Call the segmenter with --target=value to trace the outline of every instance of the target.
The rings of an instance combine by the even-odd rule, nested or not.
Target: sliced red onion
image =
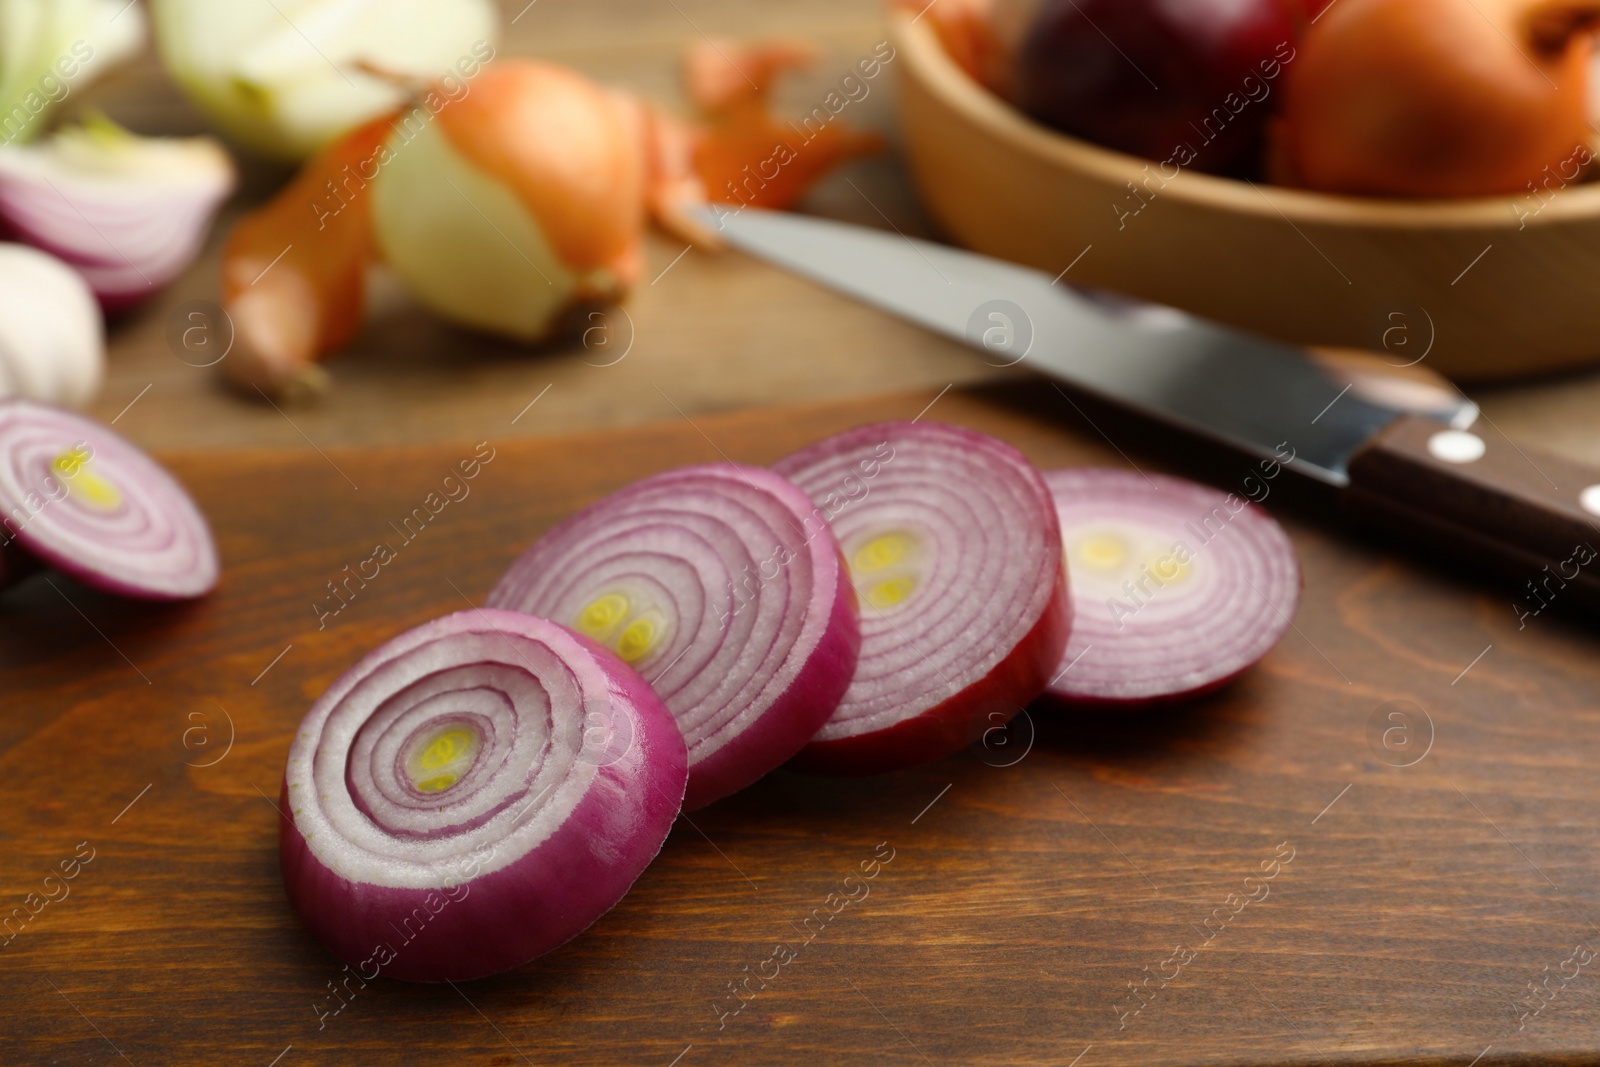
[[[1177,478],[1106,469],[1066,469],[1046,472],[1045,478],[1055,496],[1073,592],[1074,624],[1070,642],[1048,696],[1070,704],[1129,708],[1195,697],[1224,685],[1261,659],[1288,630],[1300,596],[1301,576],[1295,549],[1282,528],[1261,508],[1240,497]]]
[[[485,608],[439,618],[390,640],[347,671],[319,698],[303,720],[290,751],[282,791],[280,858],[288,897],[312,933],[362,973],[424,982],[471,979],[523,964],[576,936],[618,902],[660,849],[679,811],[686,777],[685,746],[671,715],[645,683],[610,652],[548,620]]]
[[[23,241],[56,255],[83,275],[106,312],[122,311],[156,294],[186,268],[199,252],[214,212],[235,186],[235,171],[224,149],[210,138],[139,138],[101,117],[80,128],[65,129],[44,143],[0,150],[0,220]]]
[[[936,423],[885,423],[851,430],[789,456],[774,466],[808,493],[840,541],[861,606],[862,645],[857,669],[841,704],[796,761],[797,767],[836,773],[873,773],[913,766],[954,752],[1008,721],[1048,683],[1067,641],[1070,604],[1054,505],[1039,473],[1014,448],[981,433]]]
[[[490,594],[488,605],[556,619],[613,648],[648,680],[675,716],[688,744],[690,770],[685,806],[692,810],[750,785],[801,750],[836,707],[854,671],[861,636],[837,541],[801,489],[768,470],[723,463],[671,471],[643,480],[600,501],[549,531],[512,566]]]
[[[113,594],[148,599],[182,599],[200,596],[215,587],[221,567],[207,521],[179,483],[150,457],[107,427],[79,415],[17,397],[0,402],[0,545],[19,549],[87,585]]]

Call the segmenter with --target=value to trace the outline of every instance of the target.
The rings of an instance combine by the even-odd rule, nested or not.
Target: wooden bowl
[[[974,82],[946,54],[928,23],[896,11],[892,18],[903,132],[912,168],[926,206],[951,237],[969,248],[1056,274],[1071,266],[1066,279],[1155,301],[1294,343],[1381,349],[1395,365],[1420,360],[1459,381],[1507,378],[1600,362],[1600,184],[1577,185],[1541,196],[1447,201],[1403,201],[1335,196],[1185,172],[1165,181],[1158,164],[1085,143],[1040,126]]]

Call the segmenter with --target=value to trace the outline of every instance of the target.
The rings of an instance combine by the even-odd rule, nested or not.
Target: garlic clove
[[[51,255],[22,244],[0,243],[0,397],[19,396],[39,401],[75,407],[86,404],[98,390],[104,370],[104,339],[101,315],[87,284],[74,270]]]

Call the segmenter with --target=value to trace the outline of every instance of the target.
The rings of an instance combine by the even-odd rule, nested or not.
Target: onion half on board
[[[1194,698],[1228,683],[1266,655],[1289,628],[1301,591],[1301,575],[1294,547],[1280,525],[1259,506],[1242,498],[1178,478],[1120,470],[1085,468],[1045,472],[1058,507],[1075,606],[1073,634],[1049,697],[1064,704],[1128,709]]]
[[[852,596],[833,534],[801,490],[769,470],[723,463],[672,470],[627,486],[556,526],[529,548],[492,590],[487,605],[554,619],[611,648],[645,677],[677,719],[689,749],[689,778],[685,805],[690,811],[753,783],[800,751],[832,713],[852,678],[861,639]]]
[[[785,458],[773,468],[807,491],[841,545],[861,606],[862,645],[856,672],[837,710],[795,761],[796,768],[833,773],[876,773],[913,766],[953,753],[1007,722],[1047,685],[1065,648],[1070,622],[1070,604],[1055,506],[1040,474],[1010,445],[971,430],[935,423],[895,423],[866,426],[837,435]]]
[[[280,859],[288,896],[312,933],[362,973],[419,981],[470,979],[520,965],[574,937],[618,902],[659,850],[679,812],[687,770],[683,741],[670,714],[644,682],[610,652],[547,620],[484,608],[446,616],[400,635],[368,655],[337,680],[306,714],[291,748],[281,794]]]
[[[0,402],[0,552],[9,556],[8,566],[0,566],[0,578],[25,574],[28,561],[46,564],[84,584],[112,594],[158,601],[202,596],[217,584],[220,567],[213,538],[205,518],[179,483],[149,456],[107,427],[76,414],[15,397]]]

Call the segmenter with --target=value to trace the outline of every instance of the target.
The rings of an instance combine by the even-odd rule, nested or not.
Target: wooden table
[[[215,249],[171,292],[114,331],[111,376],[93,411],[144,444],[164,450],[215,516],[230,570],[222,594],[190,609],[129,606],[36,583],[0,604],[0,773],[11,803],[0,833],[0,888],[8,909],[85,840],[96,858],[0,959],[0,1063],[642,1063],[1158,1064],[1593,1063],[1600,1011],[1589,967],[1521,1030],[1512,1009],[1529,983],[1573,967],[1573,943],[1600,939],[1600,866],[1592,843],[1600,812],[1600,676],[1592,627],[1551,616],[1520,632],[1502,594],[1296,518],[1289,523],[1309,577],[1296,631],[1242,684],[1188,712],[1135,723],[1041,722],[1031,754],[1012,768],[967,755],[887,778],[832,782],[783,773],[679,826],[636,890],[592,931],[540,963],[457,991],[376,982],[321,1027],[316,1010],[340,966],[305,933],[281,899],[269,802],[297,716],[336,674],[381,638],[479,597],[527,539],[596,495],[657,467],[717,457],[766,462],[809,437],[870,418],[908,417],[951,382],[938,415],[1003,434],[1043,463],[1125,462],[1020,373],[993,371],[958,347],[740,257],[710,257],[655,238],[650,284],[628,306],[636,343],[621,363],[578,345],[531,353],[438,326],[386,287],[369,331],[332,369],[336,389],[318,405],[280,410],[237,398],[167,349],[167,319],[186,300],[215,296]],[[727,0],[537,0],[518,19],[506,48],[559,59],[664,100],[675,99],[675,57],[695,33],[804,35],[828,48],[815,76],[787,91],[797,108],[882,35],[876,0],[755,6]],[[308,604],[389,515],[413,505],[456,444],[489,438],[505,450],[471,499],[331,630],[318,631]],[[1600,462],[1600,374],[1474,394],[1501,430],[1576,457]],[[732,1006],[725,985],[752,971],[880,840],[898,851],[862,907],[848,909],[775,988],[720,1027],[711,1005]],[[927,233],[893,157],[858,165],[813,195],[816,212]],[[149,63],[96,94],[113,113],[146,131],[200,128]],[[1397,699],[1422,709],[1433,747],[1419,760],[1383,741],[1381,711]],[[1294,852],[1263,899],[1223,925],[1200,925],[1286,844]],[[224,735],[216,707],[227,707],[235,743],[223,762],[203,767]],[[890,131],[889,94],[878,93],[860,113]],[[252,167],[241,204],[269,191],[273,175]],[[1139,439],[1117,436],[1137,463],[1159,465]],[[778,419],[754,409],[807,402]],[[1156,993],[1146,977],[1182,971]]]
[[[453,989],[380,980],[344,989],[342,965],[308,934],[285,900],[278,869],[276,795],[289,742],[309,702],[360,655],[412,625],[474,605],[528,540],[594,498],[654,470],[727,456],[765,464],[808,440],[871,420],[912,417],[936,398],[926,392],[683,420],[555,438],[494,438],[494,462],[324,627],[314,611],[343,566],[363,557],[472,447],[454,444],[187,453],[172,464],[215,521],[226,570],[219,592],[194,605],[142,605],[39,579],[0,601],[0,775],[9,802],[0,833],[0,913],[24,927],[0,949],[0,1063],[192,1064],[544,1063],[699,1067],[859,1062],[1103,1067],[1439,1064],[1595,1063],[1600,1015],[1593,953],[1599,945],[1600,671],[1593,630],[1547,612],[1522,631],[1500,591],[1422,566],[1282,509],[1307,575],[1294,629],[1257,669],[1217,696],[1154,718],[1064,716],[1038,705],[998,744],[893,775],[833,780],[780,771],[740,794],[682,819],[631,893],[589,931],[535,963]],[[1043,466],[1126,463],[1055,395],[996,387],[946,393],[930,414],[1006,438]],[[814,917],[863,859],[893,855],[859,904]],[[76,856],[92,857],[64,887],[43,879]],[[797,954],[775,977],[766,965],[779,942]],[[1549,1003],[1529,999],[1528,984],[1549,980]]]

